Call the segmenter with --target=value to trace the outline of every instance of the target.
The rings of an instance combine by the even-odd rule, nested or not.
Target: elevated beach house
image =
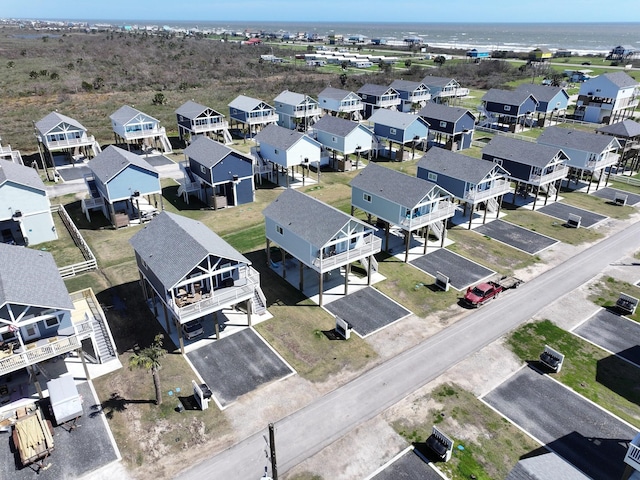
[[[32,168],[6,160],[0,160],[0,242],[21,245],[35,245],[43,242],[55,240],[58,238],[51,211],[50,202],[45,185],[36,171]]]
[[[569,170],[567,163],[568,157],[559,147],[540,144],[499,135],[493,138],[482,150],[482,159],[502,165],[508,173],[507,178],[515,184],[514,192],[518,194],[534,193],[533,210],[535,208],[540,192],[544,193],[544,202],[546,206],[549,196],[553,197],[557,200],[562,180],[567,177]],[[512,197],[514,204],[516,195]]]
[[[170,335],[176,331],[182,353],[184,353],[184,340],[183,331],[185,324],[195,321],[201,322],[208,321],[218,324],[217,312],[239,305],[246,309],[248,324],[251,325],[251,313],[262,313],[266,308],[266,300],[260,288],[260,276],[247,259],[202,223],[185,217],[167,212],[162,212],[129,240],[134,250],[144,298],[156,317]]]
[[[172,147],[166,134],[165,128],[161,126],[158,120],[128,105],[124,105],[110,116],[114,136],[116,143],[125,143],[128,150],[133,145],[142,149],[155,148],[160,149],[165,153],[172,153]]]
[[[11,149],[11,145],[5,144],[3,147],[1,139],[0,137],[0,160],[4,160],[11,161],[18,164],[22,165],[24,164],[21,156],[20,151]]]
[[[545,129],[538,138],[538,143],[559,148],[568,156],[567,164],[570,168],[570,174],[577,182],[579,178],[587,177],[587,193],[589,192],[594,176],[598,179],[596,188],[599,188],[603,173],[606,168],[617,164],[619,159],[618,150],[621,146],[617,138],[600,134],[558,127],[550,127]]]
[[[39,147],[43,149],[43,155],[47,156],[52,167],[55,167],[54,152],[63,152],[71,156],[72,158],[80,156],[90,158],[100,153],[101,149],[99,144],[93,136],[87,134],[87,129],[80,123],[74,119],[54,111],[50,113],[35,123],[36,135],[38,141]]]
[[[70,295],[61,276],[51,253],[18,246],[0,244],[0,310],[0,377],[27,368],[41,398],[42,394],[35,367],[38,363],[48,361],[71,352],[76,352],[85,366],[85,374],[89,377],[85,362],[85,354],[92,363],[105,363],[117,357],[114,343],[102,309],[91,289],[81,290]],[[13,393],[11,400],[18,401],[20,396],[17,391],[14,399]]]
[[[496,219],[499,215],[503,196],[509,192],[510,185],[507,179],[508,172],[497,163],[490,163],[483,160],[439,148],[432,148],[418,161],[417,176],[436,184],[450,193],[454,199],[463,205],[465,216],[469,207],[469,228],[471,228],[474,212],[479,206],[484,208],[483,222],[485,224],[488,212],[496,212]]]
[[[397,110],[399,107],[402,101],[398,92],[393,88],[389,86],[366,83],[356,93],[361,97],[364,109],[364,118],[368,118],[373,114],[375,110],[384,108],[385,109]]]
[[[360,155],[371,151],[374,146],[377,148],[379,143],[372,130],[361,124],[360,123],[329,115],[324,115],[312,128],[312,135],[324,148],[332,153],[331,166],[333,169],[343,171],[351,169],[351,162],[349,155],[356,154],[356,159]],[[338,158],[339,153],[342,157]]]
[[[397,109],[403,112],[411,112],[425,106],[427,102],[431,99],[431,95],[430,90],[424,83],[398,79],[391,83],[390,87],[396,91],[400,97],[401,101],[400,107]]]
[[[233,127],[235,122],[236,128],[242,129],[246,128],[248,136],[251,136],[267,125],[278,123],[279,117],[274,107],[259,99],[250,97],[243,95],[238,95],[232,102],[228,104],[230,115],[231,126]]]
[[[362,115],[364,107],[361,97],[357,94],[351,91],[330,87],[326,87],[323,91],[319,93],[318,98],[319,104],[322,109],[333,115],[339,115],[348,119],[357,121],[362,119]]]
[[[283,278],[286,278],[288,269],[295,269],[296,265],[291,265],[287,260],[287,255],[297,260],[299,284],[300,291],[304,290],[304,278],[305,268],[318,273],[319,305],[323,305],[324,277],[332,272],[340,273],[340,269],[344,268],[345,295],[348,293],[349,275],[351,263],[361,262],[367,271],[368,280],[370,284],[374,258],[381,248],[381,240],[374,235],[375,228],[362,221],[299,191],[287,188],[280,196],[264,209],[263,214],[265,218],[268,264],[282,271]],[[270,248],[275,245],[281,248],[280,263],[273,262]]]
[[[115,146],[111,145],[89,162],[88,166],[91,172],[85,179],[90,197],[82,201],[82,208],[89,220],[91,210],[100,209],[115,227],[128,226],[130,222],[141,223],[148,220],[157,213],[158,201],[161,210],[163,207],[162,189],[158,172],[143,157]]]
[[[274,99],[275,110],[278,115],[278,125],[292,130],[297,129],[304,132],[319,119],[322,113],[319,102],[308,95],[298,93],[285,90]]]
[[[526,91],[516,91],[491,88],[481,99],[482,103],[478,110],[486,117],[478,125],[489,128],[501,129],[505,129],[511,132],[517,132],[534,125],[534,121],[532,116],[539,104],[538,100],[530,93]]]
[[[469,89],[462,87],[458,81],[450,77],[442,77],[427,75],[422,79],[422,83],[429,88],[431,95],[431,100],[436,103],[451,103],[457,98],[466,97],[469,93]]]
[[[322,145],[318,141],[303,133],[276,125],[269,125],[254,137],[257,146],[254,152],[259,164],[268,167],[263,171],[273,183],[281,184],[281,173],[284,174],[284,182],[286,186],[290,187],[290,178],[294,178],[295,173],[301,168],[303,186],[305,181],[305,174],[309,173],[309,166],[314,165],[319,171],[320,167]]]
[[[352,189],[351,208],[352,216],[357,208],[366,213],[371,221],[372,216],[376,217],[378,225],[385,225],[385,250],[389,251],[389,226],[397,226],[402,230],[405,238],[405,262],[408,261],[409,247],[412,233],[422,230],[424,239],[424,253],[426,254],[428,236],[430,231],[444,242],[446,235],[446,221],[455,214],[456,207],[451,200],[451,194],[441,187],[432,182],[405,174],[370,162],[350,183]]]
[[[252,158],[231,148],[204,136],[200,136],[184,150],[186,164],[182,166],[185,174],[184,179],[178,191],[178,195],[183,195],[185,202],[189,202],[189,195],[194,195],[203,203],[216,209],[241,205],[254,201],[254,175]]]
[[[190,100],[186,102],[175,111],[177,119],[178,129],[180,139],[189,143],[194,139],[196,135],[205,135],[226,144],[231,144],[232,138],[229,129],[229,125],[224,116],[224,115],[210,108]]]
[[[607,73],[589,79],[581,84],[575,111],[575,118],[587,122],[612,124],[632,117],[638,105],[640,94],[640,84],[633,77],[622,71]]]
[[[536,123],[538,127],[545,127],[551,125],[555,118],[555,123],[557,123],[560,116],[565,116],[569,100],[569,95],[565,88],[537,84],[525,83],[517,86],[516,91],[521,91],[533,95],[538,102],[535,109]]]
[[[616,137],[621,145],[621,150],[619,151],[620,157],[619,163],[625,171],[628,167],[631,175],[640,165],[640,123],[631,119],[627,119],[622,121],[595,129],[598,133],[611,136]]]
[[[435,146],[445,148],[449,150],[456,151],[471,147],[475,126],[476,118],[468,109],[430,102],[418,111],[418,115],[428,123],[429,127],[429,144]]]
[[[427,139],[429,131],[429,125],[424,119],[417,115],[386,109],[377,109],[367,121],[373,126],[374,133],[378,139],[386,139],[389,143],[389,156],[391,156],[393,143],[399,144],[400,148],[396,156],[396,160],[404,160],[404,155],[405,147],[410,145],[412,149],[412,157],[415,152],[416,147]]]

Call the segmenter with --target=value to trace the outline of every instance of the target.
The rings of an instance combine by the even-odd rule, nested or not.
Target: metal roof
[[[540,144],[508,137],[507,136],[497,135],[483,148],[482,153],[521,164],[544,168],[561,152],[565,156],[560,147]]]
[[[6,182],[12,182],[45,192],[46,192],[46,187],[35,169],[6,160],[0,160],[0,187]]]
[[[251,159],[245,155],[205,136],[198,136],[188,147],[184,149],[184,154],[198,162],[200,164],[208,168],[212,168],[229,155],[235,153],[238,157],[243,158],[252,163]]]
[[[538,138],[538,143],[556,146],[560,148],[570,148],[575,150],[599,154],[607,150],[611,147],[612,142],[616,142],[616,147],[620,147],[619,143],[615,137],[571,129],[555,127],[547,127]]]
[[[0,294],[0,307],[8,303],[13,304],[70,310],[74,309],[74,306],[51,253],[20,246],[14,246],[0,243]]]
[[[391,87],[383,85],[371,84],[367,83],[362,86],[357,92],[358,96],[363,94],[377,96],[379,97],[386,94],[391,91],[397,95],[397,91]]]
[[[165,287],[170,288],[179,282],[209,255],[236,261],[250,265],[251,262],[220,237],[201,222],[175,214],[164,211],[147,224],[130,239],[130,243],[139,256],[162,283]]]
[[[105,184],[130,165],[133,165],[155,174],[159,179],[159,173],[145,160],[140,156],[112,145],[110,145],[104,150],[91,160],[87,166],[100,181]]]
[[[417,166],[432,172],[442,174],[460,180],[474,184],[481,183],[496,167],[503,168],[492,162],[449,151],[442,148],[434,147],[429,150],[418,162]]]
[[[81,130],[86,131],[86,128],[76,120],[64,115],[57,112],[51,112],[35,124],[36,128],[42,135],[46,135],[50,131],[58,125],[63,122],[73,126]]]
[[[128,105],[124,105],[114,113],[110,115],[110,119],[119,125],[126,125],[134,118],[138,115],[142,115],[158,123],[160,122],[158,120]]]
[[[287,150],[299,141],[305,137],[305,134],[276,125],[272,124],[266,127],[253,137],[255,141],[260,144],[262,143],[270,145],[277,149]],[[317,143],[314,139],[313,143]]]
[[[350,95],[355,96],[359,98],[356,93],[347,90],[339,89],[331,87],[327,87],[317,96],[321,97],[325,97],[337,100],[342,100]]]
[[[418,82],[398,79],[393,81],[389,86],[397,91],[401,91],[412,92],[418,90],[422,85],[428,92],[429,88],[422,82]]]

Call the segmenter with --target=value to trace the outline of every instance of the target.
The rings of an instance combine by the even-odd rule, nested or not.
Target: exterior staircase
[[[225,145],[228,145],[234,142],[228,128],[223,128],[222,131],[224,142]]]
[[[371,256],[372,261],[371,264],[371,271],[374,272],[378,272],[378,263],[374,256]],[[366,270],[368,270],[369,258],[370,257],[364,257],[359,260],[362,265],[365,269]]]
[[[267,310],[266,305],[266,299],[260,287],[259,286],[255,288],[253,296],[251,299],[252,307],[253,312],[259,315]]]
[[[486,203],[486,207],[489,212],[497,212],[499,207],[498,201],[494,198],[489,198]]]
[[[444,222],[440,221],[439,222],[435,222],[430,224],[430,229],[433,234],[439,239],[441,240],[444,232],[445,227]]]

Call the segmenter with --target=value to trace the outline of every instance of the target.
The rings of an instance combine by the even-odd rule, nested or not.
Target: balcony
[[[611,166],[617,164],[619,160],[619,155],[615,153],[611,152],[607,152],[607,153],[603,155],[600,159],[596,160],[592,160],[587,162],[587,169],[591,171],[599,170],[608,167],[606,166]]]
[[[302,107],[297,107],[293,115],[294,118],[299,118],[312,117],[317,115],[321,115],[322,109],[317,105],[311,105],[306,108]]]
[[[536,185],[543,185],[547,184],[552,183],[558,180],[563,179],[567,176],[569,171],[569,167],[565,165],[566,166],[558,167],[552,172],[540,175],[531,175],[529,179],[529,183]]]
[[[141,130],[131,131],[124,131],[124,138],[127,140],[133,140],[137,139],[148,138],[158,136],[162,136],[166,134],[164,126],[159,128],[154,128]]]
[[[507,180],[498,180],[493,182],[493,185],[488,189],[482,190],[478,190],[474,189],[469,191],[465,193],[464,200],[474,203],[481,202],[490,198],[494,198],[500,195],[503,195],[509,192],[510,188],[510,182]]]
[[[276,113],[270,113],[268,114],[266,113],[262,115],[252,116],[247,118],[242,122],[251,125],[259,125],[272,123],[276,123],[279,119],[279,115]]]
[[[54,140],[43,140],[41,136],[38,136],[38,140],[42,143],[46,145],[47,149],[51,151],[60,149],[65,148],[77,147],[82,146],[92,146],[95,142],[95,137],[83,135],[82,137],[78,138],[70,138],[62,140],[52,141]]]
[[[455,214],[456,205],[449,201],[441,201],[438,204],[436,209],[428,213],[403,219],[400,223],[400,226],[410,231],[450,218]]]
[[[348,264],[359,260],[363,258],[380,252],[382,244],[382,240],[371,233],[365,237],[362,245],[358,247],[339,253],[331,255],[323,254],[313,260],[313,266],[317,267],[318,271],[325,272],[340,266]]]
[[[227,121],[224,120],[220,121],[216,121],[215,119],[211,119],[208,123],[201,125],[197,125],[191,124],[191,131],[195,133],[201,133],[218,131],[224,129],[228,129],[229,125]]]
[[[339,110],[341,112],[351,112],[360,111],[364,108],[362,103],[361,102],[353,103],[349,102],[351,103],[341,103]]]
[[[402,100],[398,97],[393,97],[395,98],[381,98],[379,102],[376,104],[380,107],[385,108],[400,105],[401,101]]]
[[[468,96],[469,94],[469,89],[467,88],[446,88],[448,89],[443,89],[438,95],[438,96],[443,97],[461,97]]]
[[[418,92],[414,92],[413,94],[409,95],[409,100],[413,103],[418,103],[422,101],[427,101],[431,99],[431,96],[430,92],[422,91]]]
[[[637,471],[640,471],[640,446],[637,444],[640,443],[640,435],[637,435],[632,442],[629,443],[629,447],[625,456],[624,461],[625,463],[633,468]]]

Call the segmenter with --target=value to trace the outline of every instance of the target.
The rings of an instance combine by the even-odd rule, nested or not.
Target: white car
[[[184,324],[183,328],[186,339],[190,340],[199,336],[204,333],[203,327],[199,321],[192,321]]]

